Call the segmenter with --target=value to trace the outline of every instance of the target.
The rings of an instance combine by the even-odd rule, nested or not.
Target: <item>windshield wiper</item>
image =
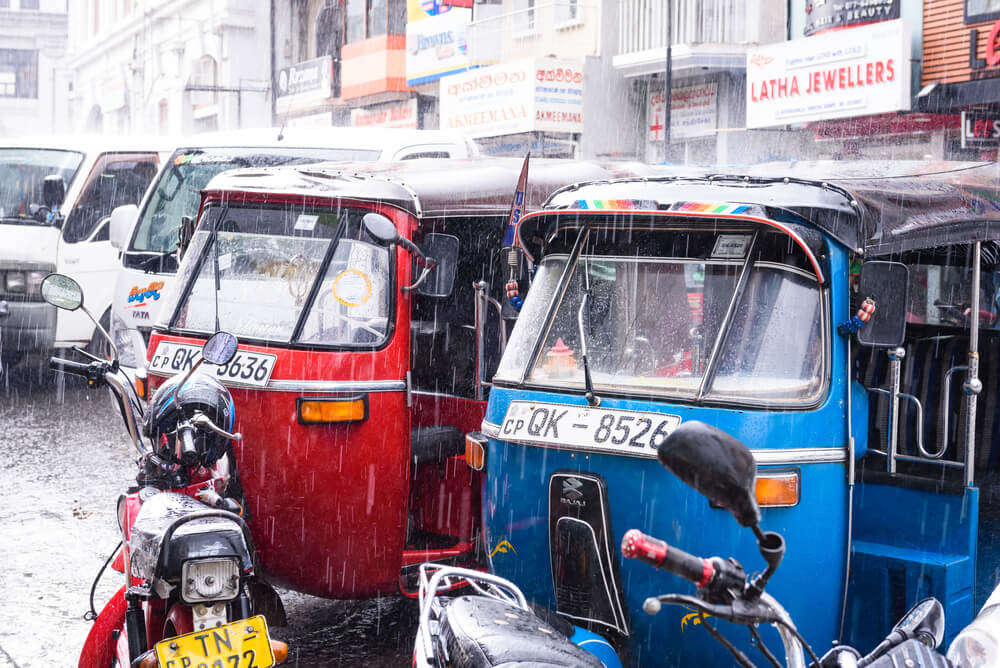
[[[162,263],[162,260],[166,258],[175,256],[176,250],[172,251],[163,251],[153,252],[154,254],[140,261],[136,265],[136,267],[148,273],[150,265],[151,265],[158,261]]]
[[[592,380],[590,372],[588,360],[586,330],[590,324],[589,311],[588,311],[591,295],[591,291],[588,286],[584,291],[580,307],[577,316],[581,348],[581,352],[584,375],[585,389],[585,396],[589,405],[595,407],[600,405],[600,398],[594,394]]]
[[[721,356],[720,354],[729,332],[737,308],[742,300],[749,277],[758,253],[759,230],[755,231],[731,299],[717,335],[702,378],[698,390],[696,400],[701,401],[713,382]]]

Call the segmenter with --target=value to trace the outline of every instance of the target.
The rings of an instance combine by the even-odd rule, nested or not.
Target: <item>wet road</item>
[[[39,666],[74,666],[91,623],[83,618],[88,609],[88,596],[93,578],[120,538],[114,513],[116,499],[134,477],[135,467],[123,424],[105,390],[91,391],[77,383],[62,387],[46,371],[19,369],[0,377],[0,487],[3,491],[0,507],[0,590],[4,599],[0,611],[0,668]],[[414,602],[396,599],[358,602],[332,601],[281,591],[290,626],[274,630],[274,636],[290,643],[288,666],[409,666],[416,625]],[[120,585],[122,575],[109,569],[97,587],[95,601],[98,610]]]

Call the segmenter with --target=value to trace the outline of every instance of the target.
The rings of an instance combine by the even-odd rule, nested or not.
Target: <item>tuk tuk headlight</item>
[[[126,324],[117,313],[112,312],[110,334],[118,351],[119,363],[123,366],[130,368],[136,368],[140,366],[140,360],[134,342],[131,331]]]
[[[1000,606],[997,601],[1000,588],[998,586],[973,622],[962,630],[948,648],[947,657],[954,665],[966,668],[982,668],[1000,665]]]
[[[239,567],[235,559],[202,559],[190,560],[184,563],[182,569],[182,575],[181,598],[187,603],[198,603],[210,601],[222,601],[234,599],[239,594]]]

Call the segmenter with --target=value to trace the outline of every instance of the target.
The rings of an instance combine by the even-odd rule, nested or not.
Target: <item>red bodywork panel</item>
[[[109,600],[99,614],[88,634],[79,658],[79,668],[105,668],[110,665],[115,654],[115,644],[113,638],[113,630],[124,630],[126,603],[124,598],[125,590],[123,585]],[[121,638],[126,634],[121,633]]]

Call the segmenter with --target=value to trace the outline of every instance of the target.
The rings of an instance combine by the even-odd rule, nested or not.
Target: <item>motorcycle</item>
[[[76,348],[88,363],[52,357],[48,365],[53,371],[81,376],[91,388],[106,386],[111,391],[139,455],[136,485],[119,498],[117,512],[122,539],[111,566],[126,575],[126,582],[96,616],[78,661],[81,668],[116,666],[180,668],[217,665],[265,668],[285,660],[288,645],[269,639],[267,619],[257,608],[282,613],[274,591],[256,578],[257,565],[238,474],[232,462],[231,442],[241,440],[241,434],[231,432],[235,413],[229,392],[213,378],[195,372],[202,363],[227,364],[235,355],[238,340],[228,332],[218,332],[206,342],[190,371],[161,386],[145,409],[136,390],[120,368],[114,344],[83,304],[82,289],[72,278],[52,273],[42,283],[42,299],[59,309],[84,311],[108,341],[112,358],[103,359]]]
[[[776,629],[784,647],[787,668],[804,668],[808,665],[829,668],[886,668],[898,665],[918,665],[946,668],[954,664],[934,650],[944,640],[944,607],[934,598],[923,599],[912,608],[867,656],[847,645],[835,645],[820,658],[805,640],[782,605],[764,590],[781,562],[786,547],[779,533],[760,530],[761,514],[754,495],[756,468],[752,454],[743,444],[723,432],[695,420],[681,424],[657,449],[661,464],[719,508],[729,510],[741,525],[752,528],[767,567],[761,574],[748,576],[741,564],[734,559],[696,557],[634,529],[625,532],[621,547],[623,557],[637,559],[695,583],[699,595],[668,594],[647,598],[643,607],[647,614],[656,615],[664,604],[684,606],[697,612],[699,625],[730,652],[740,667],[755,666],[748,657],[706,619],[710,617],[748,627],[752,642],[772,666],[780,667],[780,661],[767,646],[757,627],[768,623]],[[423,564],[420,582],[420,617],[413,666],[433,668],[495,666],[518,661],[548,665],[608,667],[622,665],[612,646],[600,636],[531,607],[517,585],[500,576],[464,569]],[[983,650],[982,632],[965,641],[964,657]],[[461,586],[471,587],[476,593],[447,600],[439,595]],[[953,665],[986,666],[962,661]]]

